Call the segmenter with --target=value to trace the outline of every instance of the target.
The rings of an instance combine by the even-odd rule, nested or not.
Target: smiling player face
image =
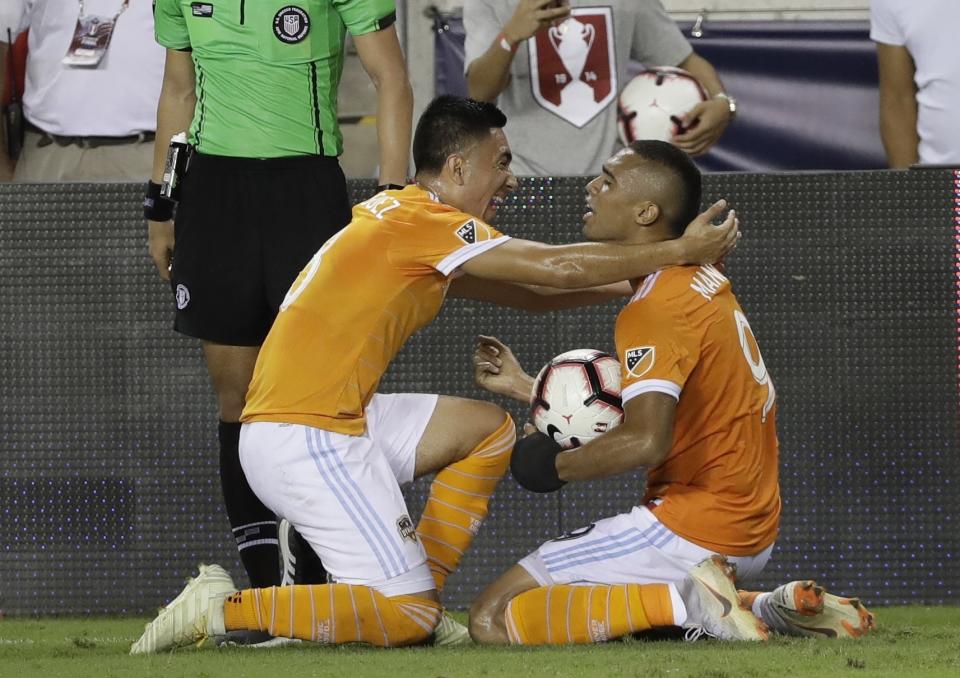
[[[488,222],[494,219],[498,209],[505,199],[517,186],[517,181],[510,168],[512,156],[506,137],[502,129],[492,128],[488,136],[464,152],[463,176],[464,184],[461,209]]]
[[[584,225],[583,234],[587,240],[596,241],[630,242],[643,235],[637,228],[636,219],[638,208],[648,203],[654,187],[650,185],[653,179],[644,169],[644,161],[630,149],[623,149],[603,164],[602,173],[586,186],[586,202],[588,210],[583,216]]]

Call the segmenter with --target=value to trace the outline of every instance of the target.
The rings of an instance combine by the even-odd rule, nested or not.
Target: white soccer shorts
[[[399,487],[413,480],[417,447],[436,406],[438,396],[421,394],[374,395],[366,409],[367,430],[363,436],[350,436],[299,424],[255,422],[242,425],[240,440],[240,461],[250,486],[263,503],[281,517],[287,519],[317,552],[334,582],[371,586],[387,597],[435,589],[435,583],[426,563],[426,557]]]
[[[578,583],[615,584],[680,583],[692,567],[715,553],[683,538],[670,530],[646,507],[636,507],[630,512],[605,519],[545,543],[519,562],[541,586]],[[756,555],[744,557],[727,556],[729,561],[736,564],[739,579],[748,579],[761,573],[773,550],[772,545]]]

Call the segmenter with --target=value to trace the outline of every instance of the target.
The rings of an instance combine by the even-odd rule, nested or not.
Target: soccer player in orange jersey
[[[780,514],[775,389],[750,326],[724,274],[710,264],[667,267],[632,281],[632,297],[616,319],[615,339],[622,368],[623,424],[582,446],[565,452],[548,436],[535,432],[518,443],[511,466],[516,480],[533,491],[555,491],[567,482],[609,477],[642,467],[648,468],[646,495],[631,512],[607,518],[542,545],[487,588],[471,608],[470,631],[475,640],[486,643],[551,644],[596,642],[659,626],[688,626],[728,640],[766,639],[769,627],[780,632],[808,635],[858,635],[870,629],[873,620],[858,601],[831,596],[811,582],[792,582],[771,593],[738,595],[732,580],[733,566],[745,577],[760,573],[770,556],[777,534]],[[589,185],[584,233],[590,240],[637,246],[673,240],[700,206],[702,177],[685,153],[667,143],[644,140],[615,155]],[[529,402],[534,379],[523,371],[510,349],[495,339],[482,336],[474,357],[476,381],[488,390]]]
[[[502,409],[490,403],[426,394],[378,394],[379,380],[408,337],[434,320],[447,293],[488,299],[493,288],[504,294],[496,300],[511,304],[512,294],[540,296],[559,305],[622,294],[619,288],[556,293],[625,281],[674,264],[712,262],[735,245],[738,224],[732,211],[718,228],[710,222],[725,209],[721,202],[697,217],[681,239],[641,245],[595,242],[555,246],[509,238],[489,225],[503,199],[516,187],[502,113],[493,105],[443,96],[430,105],[419,122],[414,141],[416,185],[385,191],[354,207],[352,222],[320,249],[292,285],[258,357],[242,418],[240,459],[251,487],[264,504],[294,525],[322,559],[332,583],[237,592],[223,568],[208,565],[150,626],[131,652],[153,652],[231,630],[252,630],[328,643],[365,642],[389,647],[421,642],[432,634],[441,616],[439,593],[486,517],[489,498],[507,468],[515,440],[515,424]],[[424,513],[416,525],[407,511],[399,485],[436,472]]]

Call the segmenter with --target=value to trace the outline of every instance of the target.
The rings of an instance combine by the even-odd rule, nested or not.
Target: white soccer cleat
[[[769,631],[763,621],[759,619],[748,609],[742,605],[734,584],[735,569],[724,557],[715,555],[699,563],[690,570],[687,581],[682,588],[688,613],[687,627],[701,627],[705,633],[720,640],[733,641],[760,641],[769,639]]]
[[[797,580],[780,586],[768,594],[740,591],[741,601],[759,610],[763,619],[773,630],[786,635],[840,638],[860,638],[876,628],[875,618],[857,598],[846,598],[831,594],[812,580]]]
[[[197,577],[190,579],[183,591],[160,612],[156,619],[146,625],[144,632],[131,648],[130,654],[154,653],[198,642],[209,636],[225,634],[223,603],[228,595],[238,590],[229,574],[220,565],[201,565]]]
[[[440,646],[449,647],[469,645],[473,643],[466,626],[456,621],[448,612],[444,611],[437,626],[434,631],[434,646]]]

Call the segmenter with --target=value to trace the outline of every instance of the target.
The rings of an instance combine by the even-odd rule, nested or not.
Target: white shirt
[[[871,39],[879,43],[906,47],[916,66],[914,80],[917,87],[919,151],[920,162],[924,164],[960,164],[960,60],[955,29],[960,23],[960,0],[871,0]]]
[[[27,67],[23,104],[26,118],[33,124],[49,133],[68,136],[125,136],[155,129],[157,104],[162,80],[165,51],[154,40],[151,0],[132,0],[117,21],[110,45],[99,67],[95,69],[69,67],[61,63],[71,42],[80,10],[80,0],[0,0],[0,40],[6,43],[8,26],[16,36],[29,28]],[[123,0],[84,0],[84,13],[112,17],[120,10]]]

